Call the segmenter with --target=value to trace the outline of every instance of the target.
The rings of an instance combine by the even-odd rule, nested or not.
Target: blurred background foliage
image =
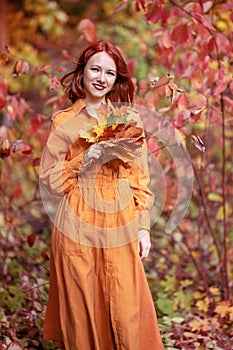
[[[152,229],[152,251],[145,264],[145,268],[158,315],[165,349],[228,350],[233,349],[232,262],[233,215],[232,208],[233,90],[232,72],[233,56],[233,31],[232,0],[220,1],[178,1],[138,0],[134,1],[30,0],[14,1],[0,0],[0,135],[1,139],[0,180],[0,239],[1,243],[0,262],[0,326],[1,332],[0,343],[2,349],[53,349],[53,344],[42,340],[42,329],[49,287],[49,238],[51,225],[41,203],[38,180],[38,172],[41,154],[48,133],[52,112],[67,106],[67,101],[59,84],[59,80],[66,70],[71,68],[82,47],[98,39],[113,41],[121,49],[127,60],[137,88],[136,102],[159,114],[171,127],[171,133],[175,133],[177,142],[188,150],[191,157],[194,176],[193,196],[185,218],[170,234],[164,230],[175,204],[177,193],[177,175],[173,160],[157,141],[147,138],[152,154],[154,149],[166,181],[166,197],[162,212]],[[160,85],[151,84],[150,78],[158,77],[168,82]],[[152,179],[160,185],[156,175]]]

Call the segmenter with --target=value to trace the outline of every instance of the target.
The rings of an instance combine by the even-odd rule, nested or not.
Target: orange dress
[[[50,292],[44,328],[44,338],[53,340],[57,346],[70,350],[164,350],[159,332],[155,310],[142,263],[138,253],[138,241],[137,237],[139,229],[150,229],[149,211],[154,199],[148,188],[147,150],[144,144],[141,155],[127,166],[117,158],[102,164],[96,161],[91,167],[82,169],[83,155],[89,145],[79,138],[79,132],[86,122],[96,124],[96,119],[88,114],[84,102],[78,100],[73,106],[53,116],[51,131],[42,157],[40,173],[41,188],[45,206],[53,223],[51,239]],[[140,121],[135,110],[135,120]]]

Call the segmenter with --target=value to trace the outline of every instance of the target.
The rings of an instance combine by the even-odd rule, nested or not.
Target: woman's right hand
[[[91,160],[97,160],[102,157],[105,152],[104,146],[97,143],[95,143],[88,148],[84,154],[84,161],[87,162]]]

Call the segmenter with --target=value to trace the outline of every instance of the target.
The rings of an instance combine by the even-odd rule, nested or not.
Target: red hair
[[[83,82],[83,77],[84,69],[89,59],[95,54],[99,52],[106,52],[114,61],[116,65],[117,76],[113,87],[111,91],[106,95],[106,99],[108,99],[112,102],[125,102],[132,103],[133,101],[135,88],[127,68],[127,65],[122,55],[115,45],[110,42],[106,41],[98,41],[84,49],[79,58],[76,64],[76,68],[64,75],[61,80],[61,84],[65,89],[66,94],[70,100],[74,103],[78,99],[85,98],[85,94]]]

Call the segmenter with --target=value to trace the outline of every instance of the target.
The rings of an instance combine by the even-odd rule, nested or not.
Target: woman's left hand
[[[149,253],[151,247],[150,234],[147,230],[143,229],[142,229],[138,231],[138,248],[139,254],[142,260],[143,259],[147,257],[148,257]]]

